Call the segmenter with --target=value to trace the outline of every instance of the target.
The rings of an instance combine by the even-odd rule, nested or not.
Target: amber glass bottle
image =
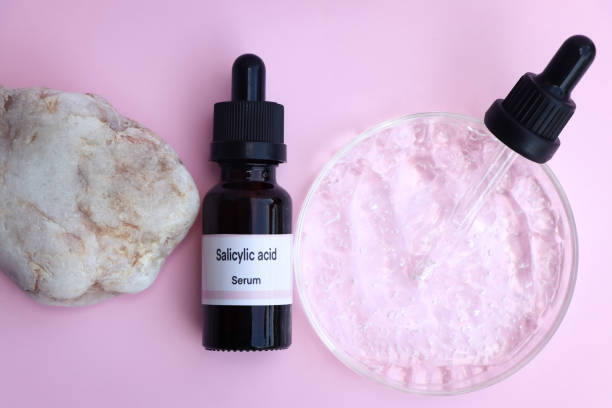
[[[246,54],[235,60],[232,73],[232,101],[215,104],[215,119],[211,158],[221,166],[221,181],[206,194],[203,204],[203,289],[202,293],[203,315],[203,344],[207,349],[246,351],[283,349],[291,345],[291,313],[292,291],[291,252],[291,199],[287,192],[276,184],[276,168],[279,163],[286,161],[286,150],[283,133],[283,105],[265,101],[265,65],[256,55]]]

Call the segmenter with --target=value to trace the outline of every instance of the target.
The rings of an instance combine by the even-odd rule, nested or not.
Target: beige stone
[[[39,88],[13,90],[0,87],[0,267],[18,286],[40,302],[58,305],[87,305],[118,294],[139,292],[149,287],[156,277],[165,259],[186,234],[194,221],[199,207],[199,196],[192,178],[172,148],[151,131],[117,113],[111,105],[99,96],[69,93]]]

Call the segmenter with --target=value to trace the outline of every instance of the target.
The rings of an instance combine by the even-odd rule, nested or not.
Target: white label
[[[277,305],[292,304],[292,270],[291,266],[292,248],[292,234],[250,235],[216,234],[214,235],[203,235],[202,244],[202,304],[213,305]]]

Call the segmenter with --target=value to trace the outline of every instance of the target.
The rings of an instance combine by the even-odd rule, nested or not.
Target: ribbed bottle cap
[[[540,163],[546,162],[554,155],[560,144],[558,136],[573,114],[576,107],[570,96],[572,90],[591,64],[595,56],[595,46],[589,38],[577,34],[566,40],[544,70],[538,75],[527,73],[521,77],[505,99],[497,99],[485,114],[485,126],[501,141],[516,152],[533,161]]]
[[[214,110],[213,142],[211,146],[211,161],[244,160],[269,161],[278,163],[286,161],[286,146],[284,142],[284,109],[282,105],[272,102],[265,101],[265,65],[260,58],[252,54],[244,54],[235,60],[232,70],[232,101],[215,103]]]

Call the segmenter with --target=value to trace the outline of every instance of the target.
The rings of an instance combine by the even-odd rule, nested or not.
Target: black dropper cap
[[[236,59],[232,68],[232,101],[215,103],[214,110],[213,142],[211,146],[211,161],[259,161],[280,163],[286,161],[286,146],[284,142],[284,109],[282,105],[273,102],[265,101],[265,65],[259,57],[253,54],[244,54]]]
[[[560,146],[558,136],[573,114],[576,107],[569,94],[591,64],[595,56],[595,46],[587,36],[575,35],[565,41],[543,71],[539,74],[527,73],[521,77],[505,99],[497,99],[486,112],[484,121],[488,129],[503,143],[526,158],[539,163],[543,163],[549,160]]]

